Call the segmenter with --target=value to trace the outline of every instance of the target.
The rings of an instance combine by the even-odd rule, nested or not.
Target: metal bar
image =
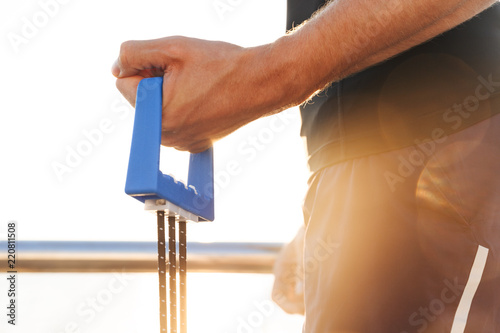
[[[166,256],[165,233],[165,215],[164,211],[157,211],[158,246],[158,263],[159,285],[159,290],[160,328],[160,332],[166,332],[167,326],[167,317],[166,315],[167,311],[166,300],[167,302],[166,283]]]
[[[186,296],[187,272],[187,250],[186,221],[181,219],[179,222],[179,287],[180,309],[180,333],[187,333],[187,300]]]
[[[169,277],[170,299],[170,333],[177,333],[177,305],[176,282],[177,271],[176,248],[176,219],[175,215],[170,215],[170,213],[168,217],[169,239]]]
[[[16,263],[19,272],[110,272],[114,271],[137,272],[157,272],[157,242],[103,242],[81,241],[25,241],[19,240],[16,244],[19,259]],[[279,243],[206,243],[188,242],[189,256],[188,260],[189,272],[242,273],[271,273],[274,261],[283,244]],[[7,241],[0,241],[0,248],[7,248]]]

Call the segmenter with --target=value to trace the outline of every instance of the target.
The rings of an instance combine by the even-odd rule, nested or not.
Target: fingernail
[[[118,78],[120,76],[121,72],[118,65],[117,60],[115,60],[114,64],[113,62],[112,68],[111,70],[113,75]]]

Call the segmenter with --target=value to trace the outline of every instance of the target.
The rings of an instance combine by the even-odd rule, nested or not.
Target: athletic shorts
[[[471,333],[500,332],[500,114],[452,135],[444,136],[436,127],[428,139],[407,148],[343,162],[319,171],[312,180],[304,205],[306,228],[304,264],[305,278],[305,318],[304,333],[445,333]]]

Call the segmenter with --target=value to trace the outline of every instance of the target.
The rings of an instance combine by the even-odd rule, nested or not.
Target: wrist
[[[250,104],[258,111],[259,117],[278,112],[302,103],[310,97],[314,92],[320,88],[310,73],[307,73],[307,67],[303,62],[288,35],[272,43],[255,47],[243,49],[238,67],[245,69],[242,76],[248,85],[247,93],[250,100]]]

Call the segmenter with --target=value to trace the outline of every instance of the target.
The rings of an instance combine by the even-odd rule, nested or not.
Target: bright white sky
[[[180,1],[140,0],[100,1],[57,0],[23,1],[0,2],[0,60],[2,64],[0,130],[1,159],[0,170],[0,226],[12,219],[19,223],[19,238],[27,240],[156,240],[156,217],[143,211],[143,205],[124,194],[124,187],[133,122],[133,109],[125,104],[116,90],[110,67],[117,55],[121,42],[131,39],[148,39],[177,34],[236,43],[245,47],[273,41],[283,33],[285,28],[285,0],[202,0]],[[279,120],[263,119],[240,130],[215,145],[216,156],[215,167],[219,189],[216,199],[216,220],[213,224],[190,224],[189,241],[288,241],[302,222],[300,206],[305,192],[307,175],[302,142],[299,136],[300,118],[297,110],[291,110]],[[67,164],[68,152],[89,145],[85,134],[99,129],[104,121],[108,133],[90,146],[87,156],[75,161],[72,168],[58,177],[53,167],[54,163]],[[186,154],[174,155],[162,171],[182,177],[179,170],[185,170]],[[234,164],[238,165],[237,173],[227,177],[227,167]],[[225,11],[216,11],[215,4],[225,6]]]

